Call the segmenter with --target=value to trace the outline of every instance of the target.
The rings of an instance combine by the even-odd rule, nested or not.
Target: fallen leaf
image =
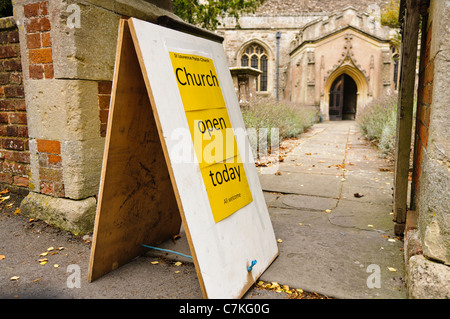
[[[179,271],[175,271],[176,274],[181,272]]]
[[[11,282],[12,281],[15,281],[19,279],[21,277],[17,276],[14,276],[10,277]]]
[[[54,268],[58,268],[59,266],[59,264],[54,264],[53,266]]]
[[[370,224],[368,225],[366,226],[372,228],[374,227],[374,226]]]
[[[0,198],[0,202],[2,202],[10,198],[10,196],[5,196],[7,197],[2,197]]]
[[[40,265],[44,265],[48,262],[47,261],[44,261],[40,262]]]
[[[181,266],[182,264],[182,263],[178,261],[179,262],[175,262],[174,265],[177,266]]]
[[[33,218],[31,218],[27,221],[30,222],[34,222],[36,220]]]
[[[0,255],[0,260],[2,260],[6,258],[5,255]]]
[[[271,288],[278,288],[281,286],[276,282],[271,282]]]
[[[281,175],[283,174],[279,171],[278,171],[274,174],[277,175]]]
[[[4,194],[9,193],[9,189],[8,188],[4,189],[6,190],[0,191],[0,194]]]
[[[305,155],[311,155],[311,153],[305,153]]]
[[[181,238],[181,235],[180,234],[176,234],[178,235],[174,235],[172,238],[172,240],[175,244],[176,240],[177,240]]]
[[[388,239],[389,242],[396,242],[396,240],[394,239]]]
[[[20,214],[20,208],[17,208],[14,213],[14,215]]]
[[[301,226],[303,226],[303,223],[297,223]]]
[[[48,254],[48,252],[44,252],[39,255],[40,256],[47,256]]]
[[[158,261],[152,261],[151,264],[155,265],[159,263]]]
[[[281,239],[277,239],[277,240],[278,243],[282,243],[284,241]]]
[[[33,282],[36,282],[41,280],[41,278],[36,278],[38,279],[33,280]]]
[[[396,272],[397,270],[396,269],[392,267],[388,267],[388,270],[392,272]]]
[[[9,203],[11,204],[7,204],[6,207],[7,208],[8,208],[12,207],[14,203]]]
[[[47,251],[51,251],[54,250],[54,247],[51,247],[47,248]]]
[[[329,213],[333,210],[330,209],[325,210],[326,213]]]

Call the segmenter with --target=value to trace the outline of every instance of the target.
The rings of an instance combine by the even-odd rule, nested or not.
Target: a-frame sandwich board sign
[[[278,255],[278,248],[252,155],[240,109],[222,44],[132,18],[120,22],[116,61],[91,255],[88,280],[93,281],[147,251],[141,244],[156,245],[179,233],[182,221],[204,298],[241,298]]]

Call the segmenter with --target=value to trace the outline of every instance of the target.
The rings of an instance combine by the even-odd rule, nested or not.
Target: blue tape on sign
[[[176,252],[171,250],[159,248],[158,247],[150,246],[142,244],[141,245],[141,246],[152,249],[162,251],[171,253],[183,256],[184,257],[191,258],[192,260],[192,257],[188,255],[186,255],[182,253]]]

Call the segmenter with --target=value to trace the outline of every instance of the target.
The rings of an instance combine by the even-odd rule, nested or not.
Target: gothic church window
[[[267,54],[261,46],[257,44],[250,44],[243,52],[241,59],[241,66],[245,67],[249,66],[249,61],[251,67],[261,70],[263,73],[258,77],[256,86],[256,90],[260,92],[267,91],[267,87],[268,75],[267,77],[268,69],[268,61]]]

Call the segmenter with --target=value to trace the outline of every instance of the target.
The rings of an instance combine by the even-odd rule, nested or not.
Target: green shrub
[[[388,96],[384,96],[370,102],[358,116],[357,121],[360,130],[364,137],[369,140],[374,141],[378,146],[384,155],[392,154],[395,148],[397,108],[397,95],[390,95]]]
[[[297,104],[285,101],[276,102],[272,99],[254,99],[249,106],[242,110],[243,117],[247,130],[254,129],[257,136],[249,134],[250,142],[253,146],[266,144],[269,150],[271,145],[276,145],[284,139],[295,137],[302,133],[314,124],[317,113],[316,109],[312,107],[307,107]],[[278,136],[272,137],[271,132],[272,127],[278,129]],[[260,134],[263,129],[267,129],[267,134]],[[259,137],[258,144],[255,139]],[[278,137],[279,141],[276,140]]]
[[[312,107],[307,107],[297,104],[285,101],[277,102],[271,99],[258,99],[260,100],[255,100],[246,108],[242,111],[245,124],[247,128],[253,128],[257,129],[264,128],[278,128],[280,140],[297,136],[303,132],[314,124],[317,111]]]

